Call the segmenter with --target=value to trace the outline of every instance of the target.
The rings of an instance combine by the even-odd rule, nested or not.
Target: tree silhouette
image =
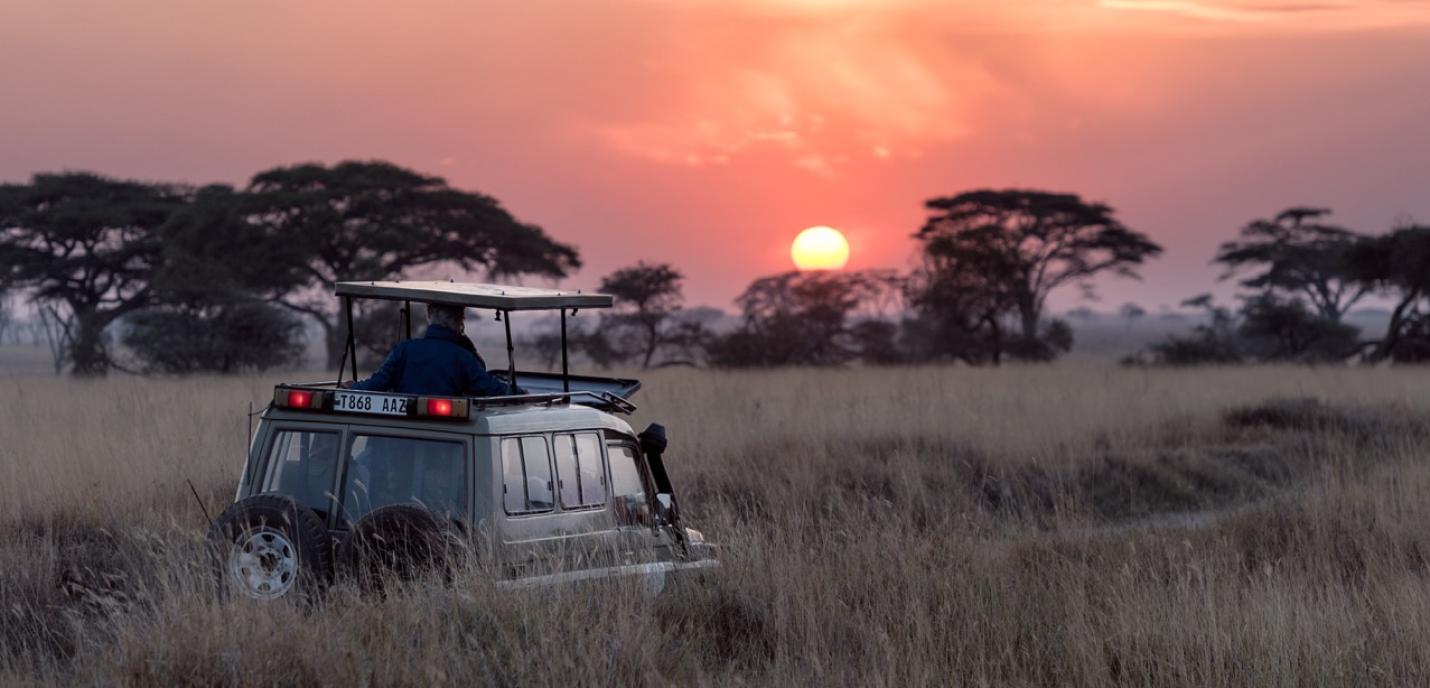
[[[197,306],[219,302],[260,300],[271,301],[302,288],[310,279],[304,246],[291,241],[272,226],[248,221],[249,201],[246,195],[226,185],[210,185],[197,190],[183,206],[179,207],[156,233],[163,244],[159,261],[151,276],[154,299],[163,304]]]
[[[153,297],[150,281],[163,249],[157,231],[184,202],[185,192],[175,187],[116,180],[88,173],[36,174],[30,183],[0,185],[0,272],[7,282],[29,289],[47,317],[54,319],[58,365],[68,359],[75,375],[102,375],[113,365],[108,351],[104,332],[113,321],[147,306]]]
[[[1074,194],[1011,189],[970,191],[955,196],[932,199],[925,204],[932,214],[914,237],[921,241],[926,262],[935,273],[975,265],[986,271],[985,281],[1006,295],[1018,317],[1022,338],[1029,342],[1038,340],[1041,317],[1050,292],[1067,285],[1077,285],[1090,294],[1092,277],[1105,272],[1136,278],[1135,268],[1163,249],[1144,235],[1121,225],[1108,205],[1086,202]]]
[[[1000,364],[1013,338],[1006,330],[1005,317],[1016,305],[1011,289],[1016,277],[1011,266],[1000,253],[973,251],[943,252],[939,245],[926,255],[924,265],[914,270],[905,284],[906,297],[912,316],[904,321],[904,341],[910,355],[917,360],[959,360],[971,365]]]
[[[443,263],[461,271],[482,270],[493,276],[535,275],[559,278],[580,265],[577,250],[550,239],[540,227],[518,221],[493,198],[452,188],[442,178],[420,174],[389,163],[346,161],[331,167],[309,164],[277,168],[257,174],[249,184],[245,221],[260,225],[298,252],[308,288],[281,297],[280,304],[312,318],[324,330],[329,368],[337,366],[343,346],[341,324],[330,292],[337,281],[402,278],[414,269]]]
[[[1248,361],[1314,363],[1342,362],[1357,349],[1358,329],[1348,324],[1335,322],[1309,309],[1303,301],[1267,292],[1245,299],[1238,311],[1217,305],[1208,293],[1185,300],[1183,306],[1204,310],[1208,317],[1187,336],[1170,336],[1150,346],[1151,362],[1166,365],[1231,364]],[[1145,358],[1134,357],[1134,362],[1149,362]]]
[[[742,327],[710,343],[711,359],[716,365],[740,366],[830,365],[844,363],[860,354],[853,318],[860,309],[876,301],[890,282],[877,274],[854,272],[800,272],[796,271],[756,279],[736,300],[742,311]]]
[[[208,303],[201,306],[171,306],[142,310],[129,316],[123,342],[143,364],[144,371],[174,374],[211,373],[229,374],[254,370],[260,371],[289,364],[301,358],[303,346],[302,327],[298,317],[269,303],[249,300]]]
[[[1263,361],[1286,361],[1306,363],[1342,362],[1357,351],[1359,328],[1330,319],[1308,309],[1301,300],[1283,298],[1271,293],[1263,293],[1246,300],[1241,310],[1241,324],[1237,332],[1245,341],[1244,347],[1251,356]]]
[[[656,353],[668,340],[667,330],[672,316],[682,308],[683,297],[681,282],[684,276],[668,264],[649,264],[642,261],[633,266],[620,269],[601,279],[600,290],[615,297],[615,309],[602,316],[603,324],[613,339],[623,339],[619,333],[633,329],[638,343],[632,347],[625,347],[641,358],[642,368],[649,368]]]
[[[1170,336],[1150,346],[1151,362],[1161,365],[1180,366],[1237,364],[1244,362],[1243,342],[1238,332],[1238,323],[1232,311],[1215,303],[1211,294],[1202,294],[1183,300],[1181,307],[1204,310],[1207,315],[1207,322],[1196,325],[1189,336]],[[1148,362],[1138,355],[1127,362],[1142,363]]]
[[[715,328],[725,315],[722,311],[709,307],[684,308],[672,316],[672,322],[663,335],[664,346],[667,352],[665,359],[660,365],[678,365],[693,366],[698,365],[707,359],[709,343],[715,336]]]
[[[1370,286],[1353,278],[1347,263],[1348,252],[1363,237],[1341,227],[1321,222],[1332,211],[1323,208],[1293,207],[1283,211],[1274,218],[1254,220],[1241,229],[1241,240],[1223,243],[1214,260],[1228,268],[1223,280],[1247,269],[1254,269],[1255,273],[1242,281],[1241,286],[1267,292],[1279,292],[1293,298],[1305,298],[1322,318],[1339,323],[1346,312],[1370,291]]]
[[[1142,318],[1146,315],[1145,309],[1133,302],[1125,302],[1119,310],[1119,314],[1127,321],[1127,329],[1131,329],[1133,322]]]
[[[1350,275],[1364,286],[1383,290],[1395,300],[1385,336],[1379,341],[1369,343],[1372,349],[1369,355],[1372,360],[1396,359],[1402,361],[1422,360],[1418,352],[1430,349],[1426,336],[1430,334],[1430,313],[1426,303],[1430,296],[1430,226],[1410,226],[1359,242],[1347,254]]]
[[[166,373],[235,372],[266,369],[294,362],[303,355],[303,330],[296,316],[273,305],[272,299],[292,292],[306,282],[301,255],[293,245],[273,236],[269,227],[243,221],[244,196],[226,185],[213,185],[197,190],[186,205],[175,211],[157,233],[163,244],[159,261],[150,277],[151,305],[129,316],[124,342],[147,370]]]

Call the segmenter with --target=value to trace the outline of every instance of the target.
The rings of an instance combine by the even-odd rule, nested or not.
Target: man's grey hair
[[[433,303],[428,303],[427,308],[427,319],[430,324],[440,325],[457,332],[462,332],[465,316],[465,307]]]

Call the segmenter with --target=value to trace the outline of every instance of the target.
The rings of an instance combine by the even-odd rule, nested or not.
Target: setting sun
[[[833,228],[825,226],[815,226],[803,230],[795,239],[791,247],[791,256],[796,267],[801,270],[836,270],[845,267],[849,257],[849,245],[842,233]]]

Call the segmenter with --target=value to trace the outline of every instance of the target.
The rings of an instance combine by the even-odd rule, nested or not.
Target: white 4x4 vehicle
[[[658,590],[672,573],[715,567],[713,550],[698,532],[684,527],[664,463],[665,431],[656,424],[638,435],[618,415],[635,410],[626,398],[640,386],[637,381],[568,375],[564,322],[569,309],[609,307],[613,300],[607,295],[447,282],[362,282],[337,285],[348,311],[348,344],[343,367],[357,356],[352,331],[352,298],[398,300],[411,337],[411,302],[432,302],[495,310],[505,317],[509,355],[511,311],[553,309],[562,312],[562,374],[505,372],[497,374],[527,392],[503,397],[454,398],[351,391],[336,383],[277,385],[273,402],[262,414],[233,503],[212,526],[209,536],[222,585],[252,598],[270,599],[319,590],[345,569],[360,574],[408,573],[441,558],[454,543],[484,562],[507,584],[540,584],[619,576],[643,576]]]

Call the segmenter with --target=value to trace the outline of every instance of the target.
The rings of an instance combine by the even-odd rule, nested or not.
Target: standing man
[[[427,310],[428,325],[421,339],[406,340],[398,344],[374,373],[368,378],[351,384],[351,389],[437,396],[498,396],[510,393],[510,388],[506,382],[490,374],[464,334],[465,307],[428,303]]]

